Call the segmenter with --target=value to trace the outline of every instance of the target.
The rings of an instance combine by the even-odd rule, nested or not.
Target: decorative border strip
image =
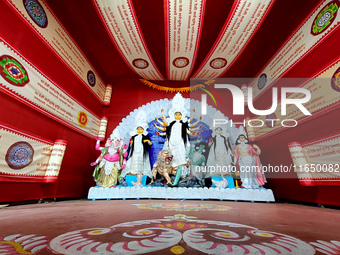
[[[164,0],[165,28],[166,56],[166,64],[167,78],[170,80],[187,80],[192,72],[197,56],[198,48],[200,41],[202,29],[202,23],[203,23],[206,0],[190,0],[186,1],[172,0]]]
[[[42,3],[41,10],[45,14],[48,21],[47,27],[42,27],[37,24],[34,19],[29,16],[22,1],[7,0],[6,2],[10,8],[14,10],[18,15],[34,33],[42,39],[42,40],[49,48],[69,69],[101,103],[103,103],[106,86],[105,84],[84,54],[65,28],[44,0],[33,0],[31,1],[39,4]],[[61,49],[66,51],[68,58],[63,54]],[[82,58],[83,59],[76,64],[78,58]],[[75,62],[74,66],[69,62]],[[83,71],[82,67],[87,69]]]
[[[319,143],[321,143],[331,139],[336,139],[340,138],[340,133],[334,133],[332,134],[318,138],[316,138],[307,142],[303,142],[302,145],[304,147],[312,145]]]
[[[320,14],[325,7],[326,1],[329,4],[336,1],[321,0],[318,6],[313,9],[313,10],[286,40],[272,57],[265,65],[265,66],[248,85],[253,87],[253,98],[256,99],[276,83],[277,79],[282,77],[301,61],[316,48],[320,45],[340,27],[340,15],[335,15],[334,20],[322,32],[317,35],[313,35],[310,31],[313,23],[317,19],[316,14]],[[279,68],[284,67],[279,73],[278,75],[271,75],[272,70],[274,69],[275,65],[279,65]],[[262,80],[261,77],[266,77],[266,81],[264,84],[260,84]],[[309,47],[303,54],[304,48],[308,43]],[[301,54],[300,56],[292,57],[295,54]],[[285,63],[289,60],[294,62],[289,63]],[[289,51],[293,55],[289,56]],[[300,39],[304,37],[304,41]],[[277,63],[283,63],[284,63],[280,65]]]
[[[4,123],[0,122],[0,128],[1,128],[8,131],[9,132],[15,133],[21,136],[29,139],[34,140],[38,142],[45,143],[51,145],[55,144],[54,143],[53,141],[41,138],[41,137],[36,136],[32,134],[19,129],[15,128],[14,127]]]
[[[54,142],[40,138],[28,133],[0,123],[0,181],[36,182],[42,182],[47,183],[56,181],[61,167],[64,154],[66,148],[67,142],[63,140],[57,140]]]
[[[340,185],[340,165],[339,161],[340,149],[340,132],[327,136],[302,143],[298,142],[292,142],[288,144],[289,151],[290,151],[293,163],[295,166],[300,183],[305,186],[326,185]]]
[[[236,0],[234,3],[231,11],[219,35],[212,48],[205,59],[195,73],[194,72],[193,78],[214,78],[222,76],[234,63],[239,58],[261,25],[268,14],[275,0]]]
[[[139,25],[131,0],[116,0],[111,2],[104,0],[92,0],[94,6],[108,34],[119,53],[125,62],[132,70],[145,79],[154,80],[165,80],[156,66],[149,51]]]
[[[0,72],[1,76],[0,80],[3,79],[0,83],[0,90],[42,113],[47,116],[84,135],[94,139],[98,132],[100,124],[100,119],[83,105],[56,84],[40,70],[35,66],[24,56],[10,45],[2,38],[0,36],[0,47],[3,48],[2,53],[8,53],[0,56],[1,62]],[[22,69],[21,73],[25,73],[27,79],[24,83],[16,84],[18,82],[13,75],[8,73],[8,66],[17,72]],[[64,115],[58,112],[57,106],[64,111]],[[86,123],[80,118],[85,118]]]
[[[58,178],[59,177],[50,177],[32,176],[33,177],[21,176],[13,175],[0,173],[0,181],[11,182],[26,182],[45,183],[56,182]]]
[[[321,90],[323,94],[326,93],[327,89],[330,90],[332,79],[332,75],[338,72],[340,67],[340,58],[338,58],[332,62],[312,77],[300,85],[299,88],[307,87],[309,83],[310,85],[316,80],[326,79],[330,82],[329,87],[323,86]],[[309,111],[313,114],[308,116],[303,115],[303,117],[294,119],[300,124],[314,119],[318,117],[334,110],[338,109],[340,105],[340,101],[336,100],[335,93],[340,93],[332,89],[334,93],[328,92],[334,97],[325,101],[324,105],[318,105],[318,109],[314,109]],[[261,140],[285,130],[285,128],[281,126],[282,127],[274,127],[275,128],[259,127],[260,128],[254,127],[256,135],[257,140]],[[260,119],[266,122],[266,116],[257,116],[252,119]],[[262,130],[266,129],[269,131],[261,135],[258,135],[260,129]],[[277,107],[276,112],[280,112],[280,104],[281,100],[280,100]],[[313,93],[316,95],[317,91],[311,92],[312,96],[311,101],[313,100]],[[278,117],[281,116],[279,113],[274,114]],[[287,110],[287,116],[290,114]],[[324,84],[320,84],[321,87]]]

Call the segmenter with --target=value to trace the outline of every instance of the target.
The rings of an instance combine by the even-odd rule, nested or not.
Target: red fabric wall
[[[62,139],[67,141],[67,145],[65,154],[59,177],[57,182],[48,184],[15,182],[0,182],[0,202],[9,201],[19,201],[43,198],[66,197],[82,197],[86,195],[89,187],[94,184],[92,177],[92,168],[89,164],[96,158],[97,153],[94,149],[95,141],[86,137],[32,109],[0,91],[0,122],[48,140]],[[2,0],[0,6],[1,13],[0,18],[1,29],[0,34],[5,40],[24,55],[55,82],[97,115],[101,117],[104,109],[100,103],[92,94],[64,65],[17,16]]]
[[[84,136],[70,129],[0,92],[0,122],[4,123],[49,140],[64,139],[68,143],[63,163],[57,183],[46,184],[10,182],[0,182],[0,202],[9,201],[19,201],[43,198],[64,197],[81,197],[86,196],[88,190],[94,183],[92,179],[92,168],[89,164],[99,155],[94,149],[95,141]],[[2,0],[0,6],[1,11],[0,20],[1,26],[0,35],[19,50],[53,80],[95,113],[99,116],[107,116],[109,120],[107,135],[109,135],[122,119],[132,111],[142,105],[154,100],[158,100],[166,97],[171,98],[175,95],[159,91],[147,87],[137,80],[119,80],[111,82],[113,86],[113,92],[111,106],[104,109],[99,102],[40,40],[17,16]],[[336,110],[274,136],[259,141],[258,144],[262,150],[261,160],[263,164],[280,164],[287,165],[292,163],[287,144],[291,141],[298,141],[302,142],[338,131],[340,122],[338,117],[340,110]],[[280,175],[269,176],[267,187],[272,188],[276,196],[280,198],[327,204],[340,205],[340,200],[337,195],[340,191],[340,186],[327,186],[305,187],[301,186],[293,173],[290,179],[283,179]],[[327,40],[303,61],[285,76],[288,77],[310,77],[329,62],[339,56],[340,51],[338,44],[340,37],[340,31],[337,31],[331,38]],[[232,105],[231,96],[224,92],[219,92],[224,105],[216,107],[226,115],[236,121],[240,120],[240,117],[235,118],[231,115]],[[254,105],[259,109],[265,109],[269,104],[267,99],[271,92],[267,92]],[[180,83],[175,86],[190,86],[186,83]],[[184,93],[183,97],[189,97],[190,93]],[[208,104],[214,103],[208,97]]]
[[[52,141],[59,139],[67,140],[67,145],[63,162],[57,182],[48,184],[36,183],[12,182],[0,182],[0,202],[7,201],[16,201],[29,200],[43,198],[66,197],[82,197],[87,193],[89,185],[93,184],[91,179],[92,171],[90,165],[96,154],[94,147],[95,141],[84,136],[72,130],[17,101],[14,99],[0,92],[1,107],[0,105],[0,121],[5,124],[9,125],[18,129]]]
[[[336,109],[331,112],[323,114],[307,122],[298,125],[297,127],[285,129],[286,130],[257,142],[262,151],[261,160],[264,165],[289,165],[293,163],[288,148],[288,143],[296,141],[301,142],[312,140],[316,138],[326,136],[339,131],[340,119],[339,120],[340,109]],[[285,173],[276,173],[271,175],[267,174],[268,180],[267,187],[272,189],[277,198],[293,200],[317,203],[335,205],[340,206],[340,199],[338,194],[340,193],[340,186],[323,186],[307,187],[300,184],[295,173],[288,175]],[[340,56],[340,51],[338,44],[340,37],[340,30],[338,29],[335,33],[287,74],[284,78],[295,78],[293,77],[306,78],[311,77]],[[267,109],[271,104],[271,89],[262,95],[255,103],[255,109]],[[291,84],[284,83],[277,87],[283,86],[287,87]]]

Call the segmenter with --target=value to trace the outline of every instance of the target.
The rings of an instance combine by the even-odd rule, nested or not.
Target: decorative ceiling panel
[[[154,62],[146,44],[141,30],[131,1],[129,0],[117,0],[113,1],[101,0],[92,0],[104,25],[114,44],[127,65],[142,77],[146,79],[155,80],[162,80],[164,79],[162,75],[159,71]]]
[[[205,0],[189,0],[185,1],[181,0],[165,0],[164,3],[165,10],[166,42],[166,58],[167,78],[170,80],[187,80],[189,77],[194,66],[197,55],[201,34],[204,12]]]

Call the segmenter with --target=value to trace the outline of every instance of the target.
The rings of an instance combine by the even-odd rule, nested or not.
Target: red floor
[[[339,210],[288,204],[211,201],[146,200],[101,200],[97,201],[81,200],[14,206],[0,209],[0,254],[305,254],[340,254],[340,214]]]

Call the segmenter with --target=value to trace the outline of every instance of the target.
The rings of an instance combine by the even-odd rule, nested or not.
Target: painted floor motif
[[[178,203],[172,203],[168,202],[170,203],[159,203],[139,204],[133,204],[131,205],[135,206],[140,209],[162,210],[175,211],[186,211],[184,212],[191,211],[225,211],[230,209],[230,207],[229,206],[225,206],[212,204],[206,204]]]
[[[285,204],[252,203],[212,201],[173,201],[155,200],[151,202],[145,201],[126,201],[70,201],[45,204],[7,207],[0,210],[0,255],[29,254],[49,255],[56,254],[82,255],[87,254],[152,254],[156,255],[179,254],[227,254],[244,255],[248,254],[267,255],[285,255],[292,254],[311,255],[315,254],[340,255],[340,215],[338,210],[325,209]]]
[[[35,254],[39,253],[39,252],[47,247],[49,241],[47,240],[45,236],[38,236],[34,234],[30,235],[14,234],[16,235],[7,236],[3,238],[0,235],[0,254]]]
[[[291,236],[264,230],[260,230],[251,226],[222,221],[200,220],[195,217],[182,214],[177,214],[173,216],[167,216],[162,219],[143,220],[123,223],[104,228],[81,229],[65,233],[56,237],[49,241],[43,236],[17,234],[0,238],[0,254],[45,254],[44,250],[49,246],[52,251],[62,254],[82,255],[87,254],[147,254],[159,251],[169,251],[173,254],[184,254],[187,246],[196,251],[205,254],[263,254],[297,254],[312,255],[318,251],[324,254],[340,254],[340,241],[317,241],[308,243]],[[106,239],[120,241],[102,242],[104,235]],[[178,245],[181,243],[186,245]]]

